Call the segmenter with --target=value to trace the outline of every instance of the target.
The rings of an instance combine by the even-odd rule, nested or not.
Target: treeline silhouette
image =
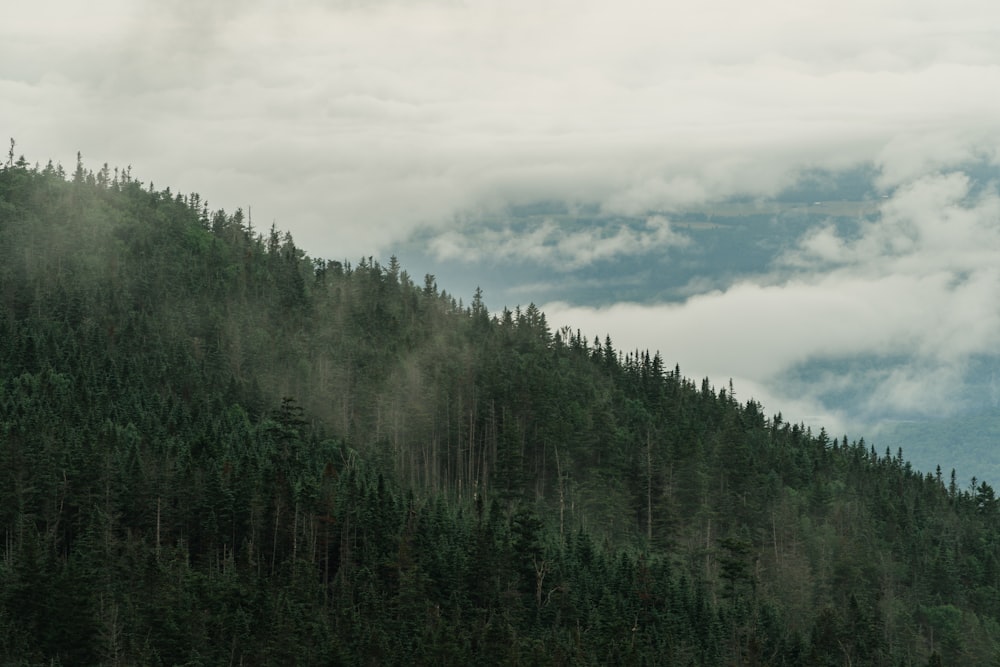
[[[688,380],[657,353],[619,350],[610,341],[567,329],[552,332],[536,306],[490,313],[479,290],[467,305],[438,287],[432,275],[416,283],[396,261],[325,261],[310,257],[275,226],[259,232],[243,212],[211,211],[204,199],[141,183],[128,169],[39,167],[13,157],[13,149],[0,174],[0,651],[4,664],[122,665],[459,664],[877,665],[994,664],[1000,655],[1000,516],[994,491],[987,483],[915,470],[897,453],[789,423],[728,388]]]

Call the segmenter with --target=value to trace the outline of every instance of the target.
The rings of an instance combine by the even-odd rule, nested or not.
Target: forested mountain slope
[[[764,414],[758,403],[689,379],[646,351],[623,351],[574,331],[552,332],[535,306],[490,314],[478,293],[467,307],[439,289],[431,275],[416,284],[395,261],[334,262],[309,258],[286,233],[254,230],[242,213],[210,212],[197,194],[184,196],[142,184],[129,171],[39,168],[11,159],[0,174],[0,654],[9,664],[464,664],[474,660],[503,664],[864,665],[989,664],[1000,656],[1000,513],[991,487],[912,470],[899,453],[878,453],[861,439],[833,438]]]

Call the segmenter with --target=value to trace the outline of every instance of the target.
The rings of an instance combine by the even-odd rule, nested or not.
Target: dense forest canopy
[[[439,287],[431,274],[415,281],[396,260],[327,261],[308,256],[286,232],[255,229],[244,212],[211,211],[201,196],[156,189],[121,169],[30,165],[12,151],[0,176],[0,655],[10,664],[461,664],[476,660],[505,664],[854,665],[994,664],[1000,657],[1000,509],[988,483],[913,469],[902,454],[787,422],[733,389],[687,379],[656,352],[616,349],[612,340],[550,326],[535,305],[490,313],[478,290],[467,305]]]

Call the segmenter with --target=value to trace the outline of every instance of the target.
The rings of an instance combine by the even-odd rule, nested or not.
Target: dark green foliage
[[[5,664],[497,664],[856,665],[990,664],[1000,653],[1000,510],[993,488],[976,480],[967,488],[914,470],[901,456],[764,416],[760,405],[666,369],[659,354],[623,351],[567,329],[552,333],[536,306],[489,315],[479,291],[464,309],[428,276],[417,286],[393,258],[387,267],[368,257],[356,264],[310,258],[274,227],[264,238],[240,212],[210,214],[202,199],[144,187],[126,170],[88,172],[80,160],[70,182],[61,168],[32,169],[12,156],[0,172],[0,653]]]

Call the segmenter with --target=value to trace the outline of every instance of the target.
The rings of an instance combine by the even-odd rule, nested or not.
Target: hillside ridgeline
[[[416,283],[395,260],[350,263],[311,258],[274,227],[261,234],[241,212],[210,211],[198,195],[181,195],[140,183],[128,170],[39,168],[11,159],[0,172],[0,652],[6,664],[463,664],[892,665],[989,664],[1000,655],[1000,510],[989,484],[913,470],[901,455],[766,416],[758,403],[686,378],[648,351],[626,351],[568,329],[552,332],[535,306],[490,313],[478,291],[468,305],[439,289],[431,275]]]

